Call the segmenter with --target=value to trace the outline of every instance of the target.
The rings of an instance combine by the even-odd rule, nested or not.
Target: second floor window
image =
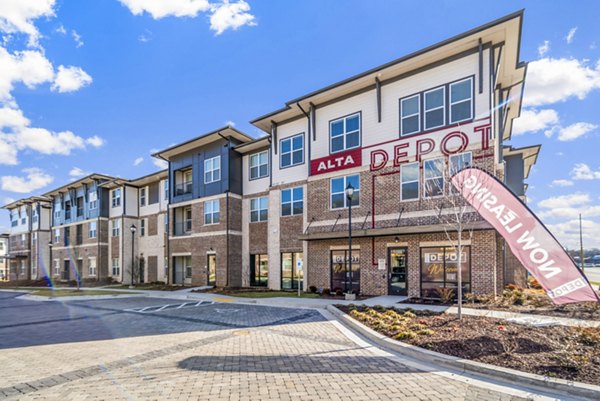
[[[256,179],[268,176],[268,151],[263,151],[250,156],[250,179]]]
[[[419,162],[401,164],[401,200],[414,200],[419,198]]]
[[[444,191],[444,177],[443,173],[444,169],[444,159],[440,157],[435,159],[425,160],[423,163],[423,177],[424,197],[434,197],[443,195]]]
[[[58,228],[54,230],[54,243],[59,243],[60,241],[60,228],[59,230]]]
[[[250,221],[253,222],[267,221],[268,217],[268,198],[266,197],[257,198],[251,199],[250,204]]]
[[[96,238],[97,234],[97,222],[95,221],[91,221],[89,224],[89,230],[88,235],[89,233],[89,238]]]
[[[301,215],[303,212],[303,187],[296,187],[298,188],[285,189],[281,191],[281,200],[282,216]]]
[[[118,189],[113,190],[111,195],[112,203],[111,201],[112,207],[117,207],[121,205],[121,188],[116,188]]]
[[[120,220],[113,220],[112,223],[112,236],[114,237],[118,237],[120,234]]]
[[[187,206],[184,210],[184,228],[185,232],[191,232],[192,230],[192,208]]]
[[[145,206],[146,204],[146,188],[141,188],[139,194],[139,200],[140,206]]]
[[[220,203],[218,199],[204,202],[204,225],[219,223],[220,217]]]
[[[359,206],[360,190],[360,175],[353,175],[349,176],[341,177],[331,179],[331,208],[335,209],[348,207],[348,200],[346,194],[346,189],[350,183],[354,189],[354,193],[352,199],[352,206]]]
[[[304,134],[300,134],[289,138],[282,139],[280,142],[280,167],[283,168],[289,167],[300,164],[304,163]]]
[[[146,232],[146,219],[141,219],[140,222],[140,236],[145,236]]]
[[[360,113],[356,113],[349,116],[344,117],[330,122],[330,153],[334,153],[359,147],[360,145]]]
[[[220,181],[221,177],[221,159],[220,155],[215,157],[211,158],[204,161],[204,183],[206,184],[214,182]]]
[[[165,179],[167,180],[164,180],[164,199],[167,200],[169,199],[169,179]]]
[[[64,246],[69,246],[70,244],[70,227],[65,227],[64,232]]]

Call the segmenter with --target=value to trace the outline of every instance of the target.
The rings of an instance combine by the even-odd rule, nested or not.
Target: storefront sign
[[[556,304],[590,301],[600,302],[600,300],[585,277],[562,247],[536,216],[502,183],[494,177],[479,169],[468,168],[454,175],[451,182],[481,216],[491,224],[505,239],[512,252],[523,265],[539,282]]]
[[[350,151],[332,154],[322,158],[311,160],[311,175],[315,175],[361,166],[362,162],[362,150],[360,149],[354,149]]]
[[[342,253],[333,253],[332,256],[332,262],[335,263],[343,263],[348,262],[348,256],[344,256],[343,250]],[[359,263],[360,261],[359,251],[358,250],[354,251],[353,249],[352,258],[352,263]]]

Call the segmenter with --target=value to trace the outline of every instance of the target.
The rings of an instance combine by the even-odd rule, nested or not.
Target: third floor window
[[[206,184],[214,182],[220,181],[221,177],[221,156],[217,156],[212,158],[204,160],[204,183]]]
[[[330,122],[330,153],[334,153],[356,148],[360,146],[360,113],[356,113],[351,115],[334,120]]]
[[[121,205],[121,188],[116,188],[118,189],[113,190],[111,194],[111,198],[112,202],[111,201],[112,207],[117,207]]]
[[[260,178],[268,176],[269,171],[268,170],[269,166],[268,155],[268,151],[263,151],[250,156],[250,178],[251,180]]]

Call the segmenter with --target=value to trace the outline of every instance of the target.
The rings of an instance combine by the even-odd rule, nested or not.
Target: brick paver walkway
[[[433,373],[423,372],[356,344],[317,311],[244,305],[211,304],[192,308],[170,309],[159,313],[145,314],[125,311],[134,307],[145,307],[164,300],[139,299],[122,306],[123,300],[76,302],[54,305],[68,310],[66,318],[56,311],[47,310],[44,319],[34,312],[38,307],[22,302],[15,306],[23,316],[21,323],[11,322],[12,313],[0,308],[0,398],[31,400],[209,400],[213,401],[258,400],[462,400],[503,400],[522,399]],[[80,341],[95,325],[106,335],[93,341]],[[16,333],[25,338],[31,334],[36,340],[34,345],[20,346],[18,339],[10,340]],[[152,326],[156,326],[156,332],[152,335]]]

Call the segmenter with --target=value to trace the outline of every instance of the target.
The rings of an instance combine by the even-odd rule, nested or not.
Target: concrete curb
[[[506,368],[459,358],[424,349],[389,338],[373,330],[349,316],[331,304],[325,309],[331,313],[346,327],[357,332],[379,346],[430,364],[439,365],[466,373],[483,376],[513,384],[539,389],[545,391],[557,392],[569,396],[582,397],[586,399],[600,399],[600,386],[547,377]]]
[[[26,294],[17,298],[32,301],[42,302],[47,301],[70,301],[79,300],[83,301],[90,300],[113,299],[139,297],[146,297],[146,294],[123,294],[91,295],[73,296],[51,297],[42,296]]]

